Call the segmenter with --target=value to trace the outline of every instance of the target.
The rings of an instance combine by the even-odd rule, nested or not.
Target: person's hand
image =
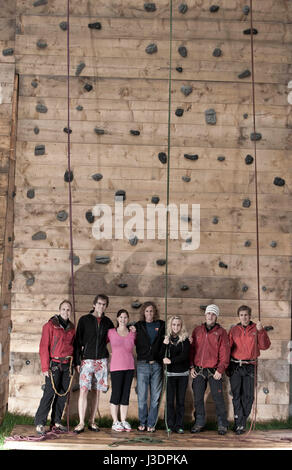
[[[136,331],[136,327],[133,325],[132,324],[129,328],[129,330],[133,333],[137,332]]]
[[[220,373],[216,370],[215,375],[214,373],[213,377],[215,380],[220,380],[222,378],[222,374]]]
[[[167,336],[165,336],[163,343],[167,345],[169,344],[169,337]]]
[[[43,375],[46,377],[49,377],[49,373],[50,372],[46,371],[44,373],[43,371]]]
[[[76,366],[76,368],[75,368],[78,374],[80,373],[80,366],[78,366],[80,365]]]
[[[163,357],[163,363],[167,365],[170,364],[171,364],[171,360],[170,359],[165,357],[164,359]]]
[[[190,374],[192,378],[196,378],[198,374],[196,372],[194,368],[191,368],[190,370]]]
[[[188,338],[191,345],[193,342],[193,337],[192,336],[188,336],[190,337]]]
[[[263,329],[263,325],[262,325],[261,321],[258,321],[256,325],[257,330],[259,331]]]

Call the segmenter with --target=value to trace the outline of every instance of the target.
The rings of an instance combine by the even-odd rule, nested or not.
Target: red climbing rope
[[[39,436],[33,435],[16,435],[10,436],[5,438],[5,442],[12,441],[23,441],[36,442],[40,442],[46,440],[56,439],[62,436],[63,435],[72,435],[76,436],[76,434],[72,431],[73,432],[68,432],[62,431],[55,427],[52,427],[52,429]]]

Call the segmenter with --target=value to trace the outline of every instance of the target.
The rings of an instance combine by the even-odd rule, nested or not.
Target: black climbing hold
[[[123,288],[125,288],[129,285],[125,283],[120,283],[119,285],[118,283],[118,287]]]
[[[36,80],[32,80],[31,85],[33,88],[37,88],[38,86],[38,82]]]
[[[205,120],[207,124],[211,125],[215,125],[216,123],[216,111],[213,109],[209,109],[205,111]]]
[[[147,2],[148,3],[144,3],[144,7],[145,11],[149,12],[153,12],[156,11],[156,5],[155,3]]]
[[[56,218],[58,219],[56,220],[62,221],[66,221],[68,217],[68,213],[64,210],[62,210],[58,212]]]
[[[93,86],[91,84],[87,83],[84,85],[84,89],[88,92],[90,92],[93,88]]]
[[[64,31],[68,30],[67,29],[67,23],[66,21],[62,21],[59,25],[60,29]]]
[[[88,24],[88,28],[93,29],[100,30],[102,26],[100,22],[96,22]]]
[[[212,5],[209,9],[210,12],[213,13],[218,11],[220,7],[217,5]]]
[[[36,111],[41,113],[45,113],[49,110],[48,109],[44,104],[37,104],[36,109]]]
[[[219,219],[216,215],[214,218],[213,216],[212,223],[214,224],[218,224],[219,220]]]
[[[279,177],[275,177],[273,183],[275,185],[280,186],[284,186],[285,184],[285,180],[283,178]]]
[[[204,311],[206,310],[207,306],[208,305],[200,305],[200,309]]]
[[[27,192],[27,196],[29,199],[33,199],[35,196],[35,190],[33,189],[29,189]]]
[[[270,244],[271,247],[274,248],[277,246],[277,242],[276,241],[272,241]]]
[[[244,244],[245,247],[250,247],[251,245],[251,241],[250,240],[246,240]]]
[[[248,117],[248,113],[244,113],[243,116],[244,119],[247,119]]]
[[[33,285],[35,281],[35,277],[33,275],[26,280],[26,284],[27,286],[31,286]]]
[[[243,200],[242,206],[245,208],[249,208],[251,205],[251,201],[247,198]]]
[[[181,67],[176,67],[176,71],[180,73],[184,72],[183,71],[183,68]]]
[[[254,159],[249,153],[248,155],[246,155],[245,159],[245,163],[248,165],[252,164]]]
[[[38,127],[36,126],[35,125],[34,130],[35,135],[38,135],[40,131]]]
[[[138,300],[134,301],[133,301],[131,305],[133,309],[134,308],[137,309],[141,307],[142,306],[142,302],[141,304]]]
[[[118,200],[120,200],[122,197],[123,201],[126,200],[126,192],[123,190],[119,190],[117,191],[116,191],[115,195],[115,199]]]
[[[251,32],[253,32],[253,35],[257,35],[258,34],[258,30],[254,28],[253,29],[249,28],[243,31],[244,36],[245,35],[251,35]]]
[[[181,285],[180,289],[183,291],[189,290],[189,286],[185,285]]]
[[[46,233],[42,231],[38,231],[40,232],[36,232],[33,236],[32,234],[32,240],[45,240],[47,237]]]
[[[129,242],[131,246],[136,246],[138,242],[138,238],[135,234],[133,237],[132,235],[129,239]]]
[[[248,287],[245,283],[242,287],[242,292],[247,292],[248,291]]]
[[[82,111],[84,109],[82,105],[78,105],[76,108],[77,111]]]
[[[150,44],[146,47],[145,52],[148,54],[153,54],[157,52],[158,50],[157,45],[153,43]]]
[[[227,269],[228,268],[228,264],[227,266],[224,262],[220,261],[219,263],[219,267],[222,268],[223,268]]]
[[[40,145],[36,145],[35,147],[35,151],[34,152],[35,156],[44,155],[45,153],[45,145],[41,144]]]
[[[190,95],[191,94],[193,90],[192,86],[188,85],[183,85],[181,88],[181,92],[186,96]]]
[[[100,181],[103,177],[103,175],[99,173],[95,173],[97,174],[94,174],[91,176],[94,181]]]
[[[190,182],[191,181],[191,177],[187,176],[182,176],[182,180],[185,182]]]
[[[71,170],[69,173],[69,169],[68,171],[67,169],[64,175],[64,181],[67,182],[72,182],[74,178],[73,172]]]
[[[80,75],[82,71],[86,66],[87,65],[83,62],[82,62],[77,66],[76,70],[75,75],[78,76]]]
[[[26,365],[30,365],[30,360],[26,360],[25,363]]]
[[[42,5],[46,5],[48,2],[48,0],[36,0],[33,4],[34,7],[37,7]]]
[[[160,266],[164,266],[166,264],[166,260],[164,259],[158,259],[156,262],[156,264]]]
[[[246,5],[246,6],[243,7],[243,13],[246,15],[248,15],[250,10],[250,7]]]
[[[180,46],[178,49],[179,54],[183,57],[187,57],[187,48],[184,46]]]
[[[80,264],[80,260],[79,256],[75,255],[73,255],[73,265],[77,266],[78,265]],[[71,254],[70,252],[69,259],[70,261],[72,258]]]
[[[267,331],[275,330],[274,329],[274,327],[270,325],[271,326],[266,326],[263,328]]]
[[[95,128],[94,131],[97,135],[103,135],[105,134],[105,130],[100,128]]]
[[[187,222],[191,222],[191,220],[192,220],[190,216],[182,215],[181,218],[182,221]]]
[[[219,156],[218,155],[217,160],[223,162],[221,161],[225,161],[225,156]]]
[[[262,286],[262,289],[265,293],[267,290],[266,286]]]
[[[175,115],[179,117],[181,117],[183,114],[184,113],[184,109],[181,108],[177,108],[175,112]]]
[[[98,264],[108,264],[110,261],[110,257],[108,256],[96,256],[95,261]]]
[[[130,134],[135,136],[139,136],[140,135],[140,131],[138,130],[130,130]]]
[[[192,237],[190,237],[185,240],[187,244],[188,243],[192,243]]]
[[[12,48],[5,48],[7,49],[3,49],[2,52],[3,56],[9,56],[13,55],[14,51],[14,49]]]
[[[216,57],[220,57],[222,54],[222,52],[220,48],[215,48],[213,52],[213,56]]]
[[[269,394],[269,389],[267,387],[263,387],[263,393],[265,394]]]
[[[184,154],[184,158],[185,158],[189,160],[194,160],[192,161],[198,160],[199,156],[196,154]]]
[[[178,8],[178,9],[181,14],[185,14],[187,12],[188,8],[187,4],[180,4]]]
[[[63,129],[64,132],[68,134],[68,133],[71,134],[72,133],[72,129],[70,128],[69,127],[69,131],[67,127]]]
[[[238,77],[239,79],[243,79],[251,76],[251,72],[247,69],[246,70],[239,74],[238,73]]]
[[[47,44],[46,41],[41,39],[42,40],[38,40],[36,44],[39,49],[43,49],[47,48]]]
[[[167,162],[167,157],[166,153],[162,152],[161,151],[158,155],[158,157],[161,163],[166,164]]]
[[[161,199],[157,196],[153,196],[151,200],[152,203],[154,204],[158,204],[160,200]]]
[[[258,141],[262,139],[262,137],[261,133],[251,133],[250,135],[250,139],[253,141]]]
[[[85,215],[86,219],[89,223],[93,223],[94,221],[94,217],[92,213],[92,211],[88,210],[90,211],[87,211]]]

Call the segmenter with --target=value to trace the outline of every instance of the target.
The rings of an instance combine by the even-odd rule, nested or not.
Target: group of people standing
[[[87,429],[96,432],[100,430],[95,420],[99,405],[100,393],[109,390],[108,370],[111,377],[110,411],[113,420],[112,429],[116,431],[132,431],[127,418],[131,387],[136,369],[139,425],[137,431],[142,432],[155,432],[164,380],[166,385],[165,415],[168,432],[184,433],[184,419],[186,391],[191,376],[195,410],[195,422],[191,429],[192,433],[202,432],[206,424],[204,398],[208,383],[215,403],[219,435],[226,434],[228,427],[227,413],[223,393],[223,373],[229,376],[234,408],[234,431],[238,434],[245,432],[247,419],[251,411],[254,398],[255,367],[260,351],[270,348],[270,340],[261,322],[254,323],[251,319],[251,308],[244,305],[238,309],[239,324],[231,327],[229,333],[218,324],[219,309],[217,305],[208,305],[205,311],[205,322],[194,329],[191,336],[187,333],[183,318],[179,316],[171,316],[165,325],[154,302],[145,302],[141,308],[139,321],[130,324],[128,311],[124,309],[117,311],[117,326],[105,314],[110,299],[105,294],[98,294],[93,300],[93,307],[89,313],[80,317],[76,330],[70,320],[73,305],[66,299],[59,305],[59,314],[54,316],[44,325],[40,345],[41,366],[46,380],[44,392],[35,417],[36,432],[44,435],[47,418],[51,408],[51,426],[66,432],[62,422],[62,416],[75,367],[79,375],[80,390],[78,404],[79,422],[73,431],[78,434],[84,432],[88,397],[88,391],[92,392],[92,400]],[[109,362],[108,342],[111,347],[111,358]],[[134,356],[134,348],[136,348],[136,362]]]

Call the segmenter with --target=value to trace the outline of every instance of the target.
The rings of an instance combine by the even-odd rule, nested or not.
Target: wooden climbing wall
[[[169,0],[156,1],[154,9],[141,0],[105,1],[70,0],[70,109],[74,263],[77,319],[89,311],[95,293],[104,292],[110,296],[109,314],[113,320],[119,307],[128,309],[132,320],[139,319],[138,305],[147,299],[156,301],[164,318],[165,266],[156,263],[165,259],[165,240],[140,238],[136,244],[127,240],[97,240],[91,232],[97,219],[91,216],[95,205],[103,202],[115,210],[115,193],[120,190],[125,191],[124,207],[134,202],[144,208],[154,200],[166,204],[169,86]],[[189,0],[185,2],[174,0],[173,6],[172,73],[170,124],[170,202],[174,204],[200,204],[200,247],[195,251],[182,251],[181,240],[169,240],[168,314],[182,314],[189,331],[203,320],[203,307],[211,302],[218,304],[221,310],[220,323],[227,329],[237,321],[236,312],[239,305],[248,303],[257,319],[256,233],[255,182],[251,72],[250,17],[249,0]],[[63,179],[67,168],[67,66],[66,0],[16,0],[15,62],[19,80],[19,93],[14,241],[14,261],[9,410],[35,414],[42,392],[38,348],[42,326],[56,310],[61,300],[70,296],[69,228],[68,185]],[[288,102],[288,84],[291,79],[292,5],[288,0],[254,0],[254,37],[256,129],[262,138],[256,142],[258,175],[261,316],[264,326],[270,326],[271,349],[262,354],[259,371],[258,420],[286,418],[289,414],[289,370],[287,344],[291,336],[291,171],[291,106]],[[109,414],[109,393],[101,397],[101,414]],[[129,415],[137,416],[137,398],[133,387]],[[192,397],[189,389],[187,397],[187,420],[192,417]],[[226,395],[230,418],[233,412],[226,379]],[[109,257],[107,265],[95,262],[99,256]],[[78,393],[73,392],[74,412]],[[212,415],[214,408],[210,402],[208,413]]]

